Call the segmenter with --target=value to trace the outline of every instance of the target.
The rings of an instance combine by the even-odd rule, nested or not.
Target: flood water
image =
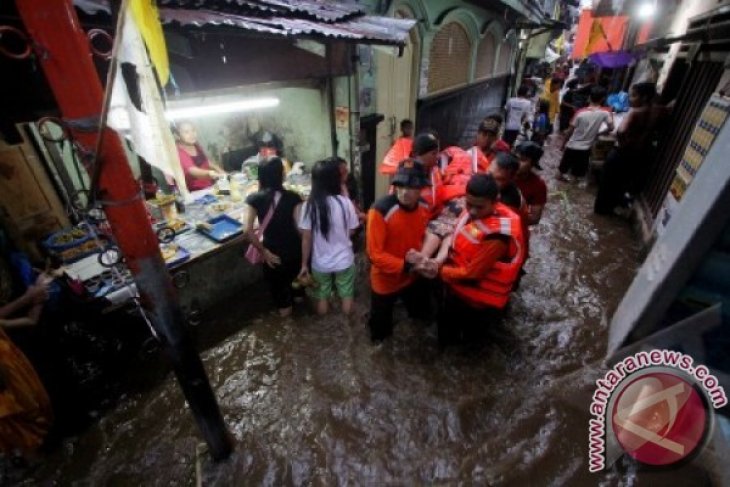
[[[504,323],[492,327],[483,340],[438,351],[434,327],[408,321],[402,309],[393,337],[379,348],[370,344],[365,323],[368,301],[366,281],[361,283],[356,315],[349,320],[335,314],[320,319],[300,309],[293,318],[280,319],[265,308],[267,296],[257,289],[207,316],[200,328],[237,330],[201,354],[237,448],[229,460],[214,465],[200,445],[202,441],[172,374],[151,391],[129,395],[97,423],[44,458],[27,474],[26,485],[49,481],[64,485],[194,485],[199,476],[203,485],[451,485],[463,483],[469,485],[643,485],[633,466],[619,465],[609,472],[590,475],[587,466],[587,429],[592,383],[600,372],[598,365],[605,353],[609,319],[636,271],[638,247],[627,222],[592,215],[593,189],[553,181],[558,155],[552,148],[543,163],[551,194],[542,222],[533,232],[528,270]]]

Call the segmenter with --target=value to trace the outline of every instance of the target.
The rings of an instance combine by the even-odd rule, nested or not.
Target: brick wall
[[[433,39],[429,58],[428,92],[431,93],[457,86],[466,84],[468,80],[471,55],[471,44],[464,28],[456,22],[452,22],[442,27]]]
[[[494,71],[494,66],[496,51],[496,42],[492,34],[487,34],[484,39],[480,42],[477,52],[476,66],[475,71],[475,79],[482,79],[491,76]]]

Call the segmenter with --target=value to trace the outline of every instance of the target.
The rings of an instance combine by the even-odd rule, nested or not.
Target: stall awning
[[[340,40],[368,44],[405,45],[408,40],[409,33],[417,21],[412,19],[398,19],[387,17],[367,15],[359,4],[349,1],[294,0],[199,0],[193,2],[178,0],[161,0],[160,16],[163,24],[202,28],[206,27],[239,29],[263,35],[283,37],[302,37],[326,40]],[[101,11],[110,12],[108,0],[75,0],[76,6],[89,13]]]
[[[592,10],[582,10],[579,22],[572,55],[573,59],[581,59],[595,53],[621,50],[623,46],[623,41],[628,25],[628,19],[624,16],[603,17],[597,18],[592,15]]]
[[[197,10],[162,8],[160,13],[163,24],[177,24],[184,27],[196,27],[213,26],[238,28],[264,34],[289,37],[316,37],[355,41],[363,43],[380,44],[403,45],[407,42],[410,29],[415,25],[416,21],[364,15],[340,22],[330,23],[305,19],[273,16],[265,17],[256,17],[204,10]]]

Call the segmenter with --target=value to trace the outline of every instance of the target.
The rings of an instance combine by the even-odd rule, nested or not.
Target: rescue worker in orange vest
[[[368,214],[366,248],[371,264],[370,274],[371,288],[371,307],[369,321],[370,334],[373,342],[380,342],[392,334],[393,326],[392,317],[394,305],[398,299],[403,299],[410,317],[428,320],[430,314],[428,285],[415,271],[413,260],[406,257],[409,252],[419,248],[423,239],[430,214],[427,207],[420,197],[421,190],[429,185],[426,170],[418,160],[406,159],[399,166],[393,180],[395,192],[382,198],[374,203]]]
[[[487,172],[491,161],[496,153],[493,149],[493,145],[499,141],[498,136],[500,128],[498,123],[491,119],[486,119],[479,124],[474,146],[467,150],[463,150],[457,147],[448,147],[443,151],[450,156],[450,161],[444,172],[444,201],[457,197],[463,196],[466,183],[473,174]]]
[[[405,119],[400,122],[401,136],[395,140],[392,147],[389,149],[380,165],[379,170],[382,174],[390,176],[394,175],[400,162],[410,156],[413,145],[413,132],[414,128],[412,120]]]
[[[436,261],[441,265],[446,259],[451,243],[451,237],[457,221],[464,209],[466,185],[473,174],[486,172],[490,171],[491,165],[499,153],[509,153],[510,149],[508,144],[501,140],[497,139],[499,128],[496,121],[491,118],[487,118],[481,123],[476,140],[476,145],[468,151],[449,147],[443,152],[454,156],[451,161],[444,176],[444,181],[439,193],[442,210],[429,224],[421,253],[426,257],[430,257],[436,252]],[[452,170],[453,165],[461,166],[459,169]]]
[[[421,197],[429,207],[431,217],[434,217],[440,213],[443,203],[442,198],[443,182],[439,165],[439,142],[435,135],[431,133],[420,133],[414,140],[411,157],[421,162],[425,170],[429,185],[423,188],[421,192]]]
[[[457,224],[448,258],[445,263],[437,272],[444,284],[444,297],[438,319],[439,344],[445,345],[453,341],[462,330],[461,325],[483,326],[498,317],[507,304],[514,284],[517,280],[525,257],[524,248],[525,242],[519,215],[498,200],[499,189],[492,175],[477,174],[467,183],[466,207]],[[427,276],[434,274],[435,261],[430,259],[417,265],[416,270]]]

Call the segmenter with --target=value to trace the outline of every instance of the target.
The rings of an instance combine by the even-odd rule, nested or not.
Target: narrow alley
[[[405,486],[418,485],[579,486],[730,485],[730,164],[730,0],[13,0],[0,3],[0,242],[0,486]]]
[[[402,317],[391,340],[378,349],[369,342],[364,317],[367,307],[366,284],[360,274],[356,317],[350,321],[335,315],[320,319],[301,309],[289,320],[266,311],[252,315],[249,305],[257,300],[256,290],[206,316],[205,328],[243,328],[202,354],[227,424],[235,437],[236,450],[229,460],[215,465],[198,449],[201,442],[172,375],[157,389],[128,397],[81,437],[70,439],[31,474],[25,485],[54,479],[62,485],[83,477],[91,485],[191,485],[196,477],[196,461],[205,485],[328,485],[445,484],[556,485],[596,483],[586,469],[586,428],[591,387],[605,352],[608,320],[636,270],[637,249],[627,221],[592,215],[593,188],[579,189],[576,185],[554,182],[559,153],[552,144],[543,160],[550,193],[545,216],[533,235],[534,249],[524,278],[505,322],[488,331],[482,342],[438,350],[434,330]],[[604,474],[607,483],[630,482],[631,472],[620,478],[613,472]]]

